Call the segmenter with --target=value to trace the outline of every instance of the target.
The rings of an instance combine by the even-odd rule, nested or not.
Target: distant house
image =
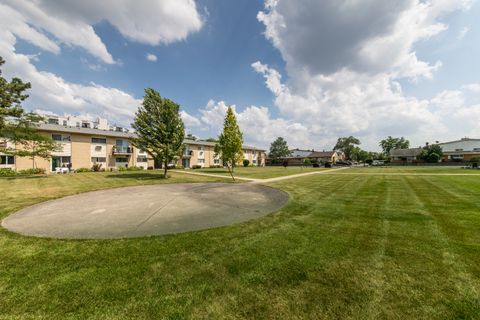
[[[474,157],[480,157],[480,139],[461,138],[463,139],[437,144],[442,148],[443,154],[442,161],[448,162],[455,161],[470,161]]]
[[[391,162],[394,163],[415,163],[420,161],[418,158],[423,149],[421,148],[409,148],[407,149],[399,149],[391,150],[390,152]]]
[[[317,162],[321,163],[326,162],[330,162],[334,163],[338,161],[344,160],[344,156],[342,152],[332,151],[325,151],[305,150],[300,149],[292,149],[289,156],[277,160],[280,161],[288,161],[288,165],[300,165],[304,163],[306,159],[308,159],[313,162]]]
[[[343,160],[337,151],[324,151],[320,152],[316,151],[313,151],[307,158],[312,159],[318,162],[330,162],[335,163],[335,162]]]

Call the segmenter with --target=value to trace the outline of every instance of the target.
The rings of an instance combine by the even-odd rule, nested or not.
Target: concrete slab
[[[123,238],[170,234],[211,228],[245,221],[266,215],[282,207],[288,201],[288,195],[283,191],[260,185],[252,184],[202,183],[200,184],[177,184],[138,186],[113,189],[85,193],[45,202],[23,209],[9,216],[2,221],[2,226],[10,231],[31,236],[76,239],[102,239]]]

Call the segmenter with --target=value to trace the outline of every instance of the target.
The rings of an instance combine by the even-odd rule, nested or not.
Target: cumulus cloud
[[[157,61],[157,56],[153,54],[149,53],[146,56],[146,58],[148,61],[155,62]]]
[[[40,49],[57,55],[61,53],[62,45],[79,47],[84,49],[90,54],[104,63],[111,64],[116,62],[101,39],[96,33],[93,26],[100,21],[108,21],[125,37],[133,41],[154,45],[185,39],[191,33],[197,31],[202,27],[202,21],[193,0],[162,0],[143,2],[130,0],[82,1],[68,0],[64,1],[42,0],[4,0],[0,5],[0,54],[7,62],[2,68],[5,77],[16,76],[32,83],[32,88],[29,92],[30,97],[25,104],[32,109],[44,109],[60,114],[66,112],[77,114],[96,114],[125,125],[129,125],[135,112],[141,101],[125,91],[95,83],[81,84],[70,82],[53,73],[37,69],[33,62],[38,60],[39,54],[29,55],[18,53],[15,48],[18,37],[36,46]],[[83,56],[80,61],[94,71],[105,70],[102,65],[91,63]],[[154,62],[157,57],[150,53],[146,58]]]
[[[274,139],[279,136],[288,137],[289,141],[294,145],[303,146],[308,147],[305,143],[309,138],[309,133],[307,128],[300,123],[279,118],[272,118],[268,108],[260,106],[250,106],[241,111],[237,111],[236,105],[230,105],[234,111],[240,128],[244,135],[244,142],[267,148]],[[224,101],[219,101],[209,100],[205,107],[199,108],[197,116],[186,114],[186,112],[182,112],[182,117],[186,125],[188,130],[201,133],[200,135],[215,137],[219,135],[223,127],[223,124],[227,109],[229,105]]]
[[[418,58],[414,47],[417,42],[430,39],[449,28],[441,19],[454,11],[468,10],[473,1],[467,0],[398,1],[390,0],[342,1],[330,0],[322,1],[306,0],[293,2],[281,0],[266,0],[264,11],[258,13],[257,19],[265,25],[265,35],[280,52],[286,63],[287,80],[283,80],[281,74],[275,69],[259,61],[252,63],[252,69],[264,77],[266,87],[273,93],[275,105],[283,119],[301,124],[309,133],[303,143],[320,148],[324,140],[333,145],[337,137],[352,134],[361,138],[367,148],[378,149],[378,140],[388,135],[408,136],[415,144],[446,138],[457,138],[454,133],[462,132],[460,111],[474,108],[464,97],[466,88],[444,92],[431,99],[418,99],[404,94],[399,80],[406,79],[415,82],[422,78],[431,79],[438,68],[442,65],[441,61],[423,61]],[[475,91],[476,85],[469,85],[468,90]]]
[[[93,26],[101,21],[107,21],[115,27],[125,37],[133,41],[152,45],[165,44],[185,39],[190,33],[200,30],[203,22],[193,0],[161,0],[153,1],[107,0],[103,1],[89,0],[82,1],[70,0],[63,1],[43,0],[26,0],[22,1],[12,0],[4,0],[0,8],[0,25],[19,37],[36,45],[45,50],[58,54],[61,50],[57,43],[58,42],[71,46],[78,46],[108,64],[113,64],[115,61],[100,38],[96,33]]]

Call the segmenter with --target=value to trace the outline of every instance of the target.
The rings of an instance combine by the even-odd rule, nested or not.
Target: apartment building
[[[201,140],[192,140],[184,139],[185,148],[184,152],[177,164],[185,168],[190,168],[198,165],[202,167],[223,166],[223,162],[214,151],[215,143]],[[264,166],[265,164],[266,155],[265,150],[250,146],[242,146],[244,158],[250,161],[250,165],[257,166]],[[242,165],[241,161],[238,165]]]
[[[60,145],[60,150],[52,153],[49,159],[23,157],[0,154],[0,168],[9,168],[17,170],[22,170],[34,167],[45,169],[47,173],[54,172],[63,167],[67,167],[73,170],[81,168],[91,168],[96,164],[100,164],[103,169],[107,170],[120,167],[142,167],[146,169],[150,167],[161,168],[162,164],[156,161],[146,152],[135,147],[132,143],[132,139],[136,137],[134,133],[117,126],[109,126],[107,122],[100,119],[89,121],[71,117],[50,117],[43,123],[39,124],[38,131],[42,134],[49,136]],[[224,164],[214,152],[215,143],[204,141],[197,141],[185,139],[185,151],[175,164],[188,169],[195,166],[208,167]],[[244,157],[249,160],[251,165],[265,165],[265,151],[251,146],[244,146]],[[17,147],[13,143],[4,141],[5,147],[13,149]]]

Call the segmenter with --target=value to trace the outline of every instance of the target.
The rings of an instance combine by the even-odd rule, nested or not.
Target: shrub
[[[29,169],[21,170],[18,172],[22,175],[30,175],[41,174],[45,174],[46,172],[46,170],[42,168],[33,168]]]
[[[118,171],[127,171],[127,168],[122,166],[123,167],[117,167],[118,169]]]
[[[88,168],[79,168],[74,171],[77,173],[92,172],[92,169]]]
[[[133,167],[127,167],[126,170],[129,171],[139,171],[143,170],[143,167],[131,166]]]
[[[194,165],[193,164],[192,169],[199,169],[203,167],[200,165]]]
[[[470,161],[472,163],[480,163],[480,157],[472,157]]]
[[[92,166],[92,170],[95,172],[97,172],[101,171],[102,164],[101,163],[97,163]]]
[[[369,159],[365,160],[365,163],[369,164],[367,165],[372,165],[373,161],[373,159]]]
[[[13,176],[17,174],[18,173],[10,168],[0,168],[0,176]]]
[[[251,162],[247,159],[244,159],[243,161],[243,165],[244,167],[248,167],[250,163]]]
[[[153,166],[149,166],[148,165],[147,170],[152,170],[155,168]]]

